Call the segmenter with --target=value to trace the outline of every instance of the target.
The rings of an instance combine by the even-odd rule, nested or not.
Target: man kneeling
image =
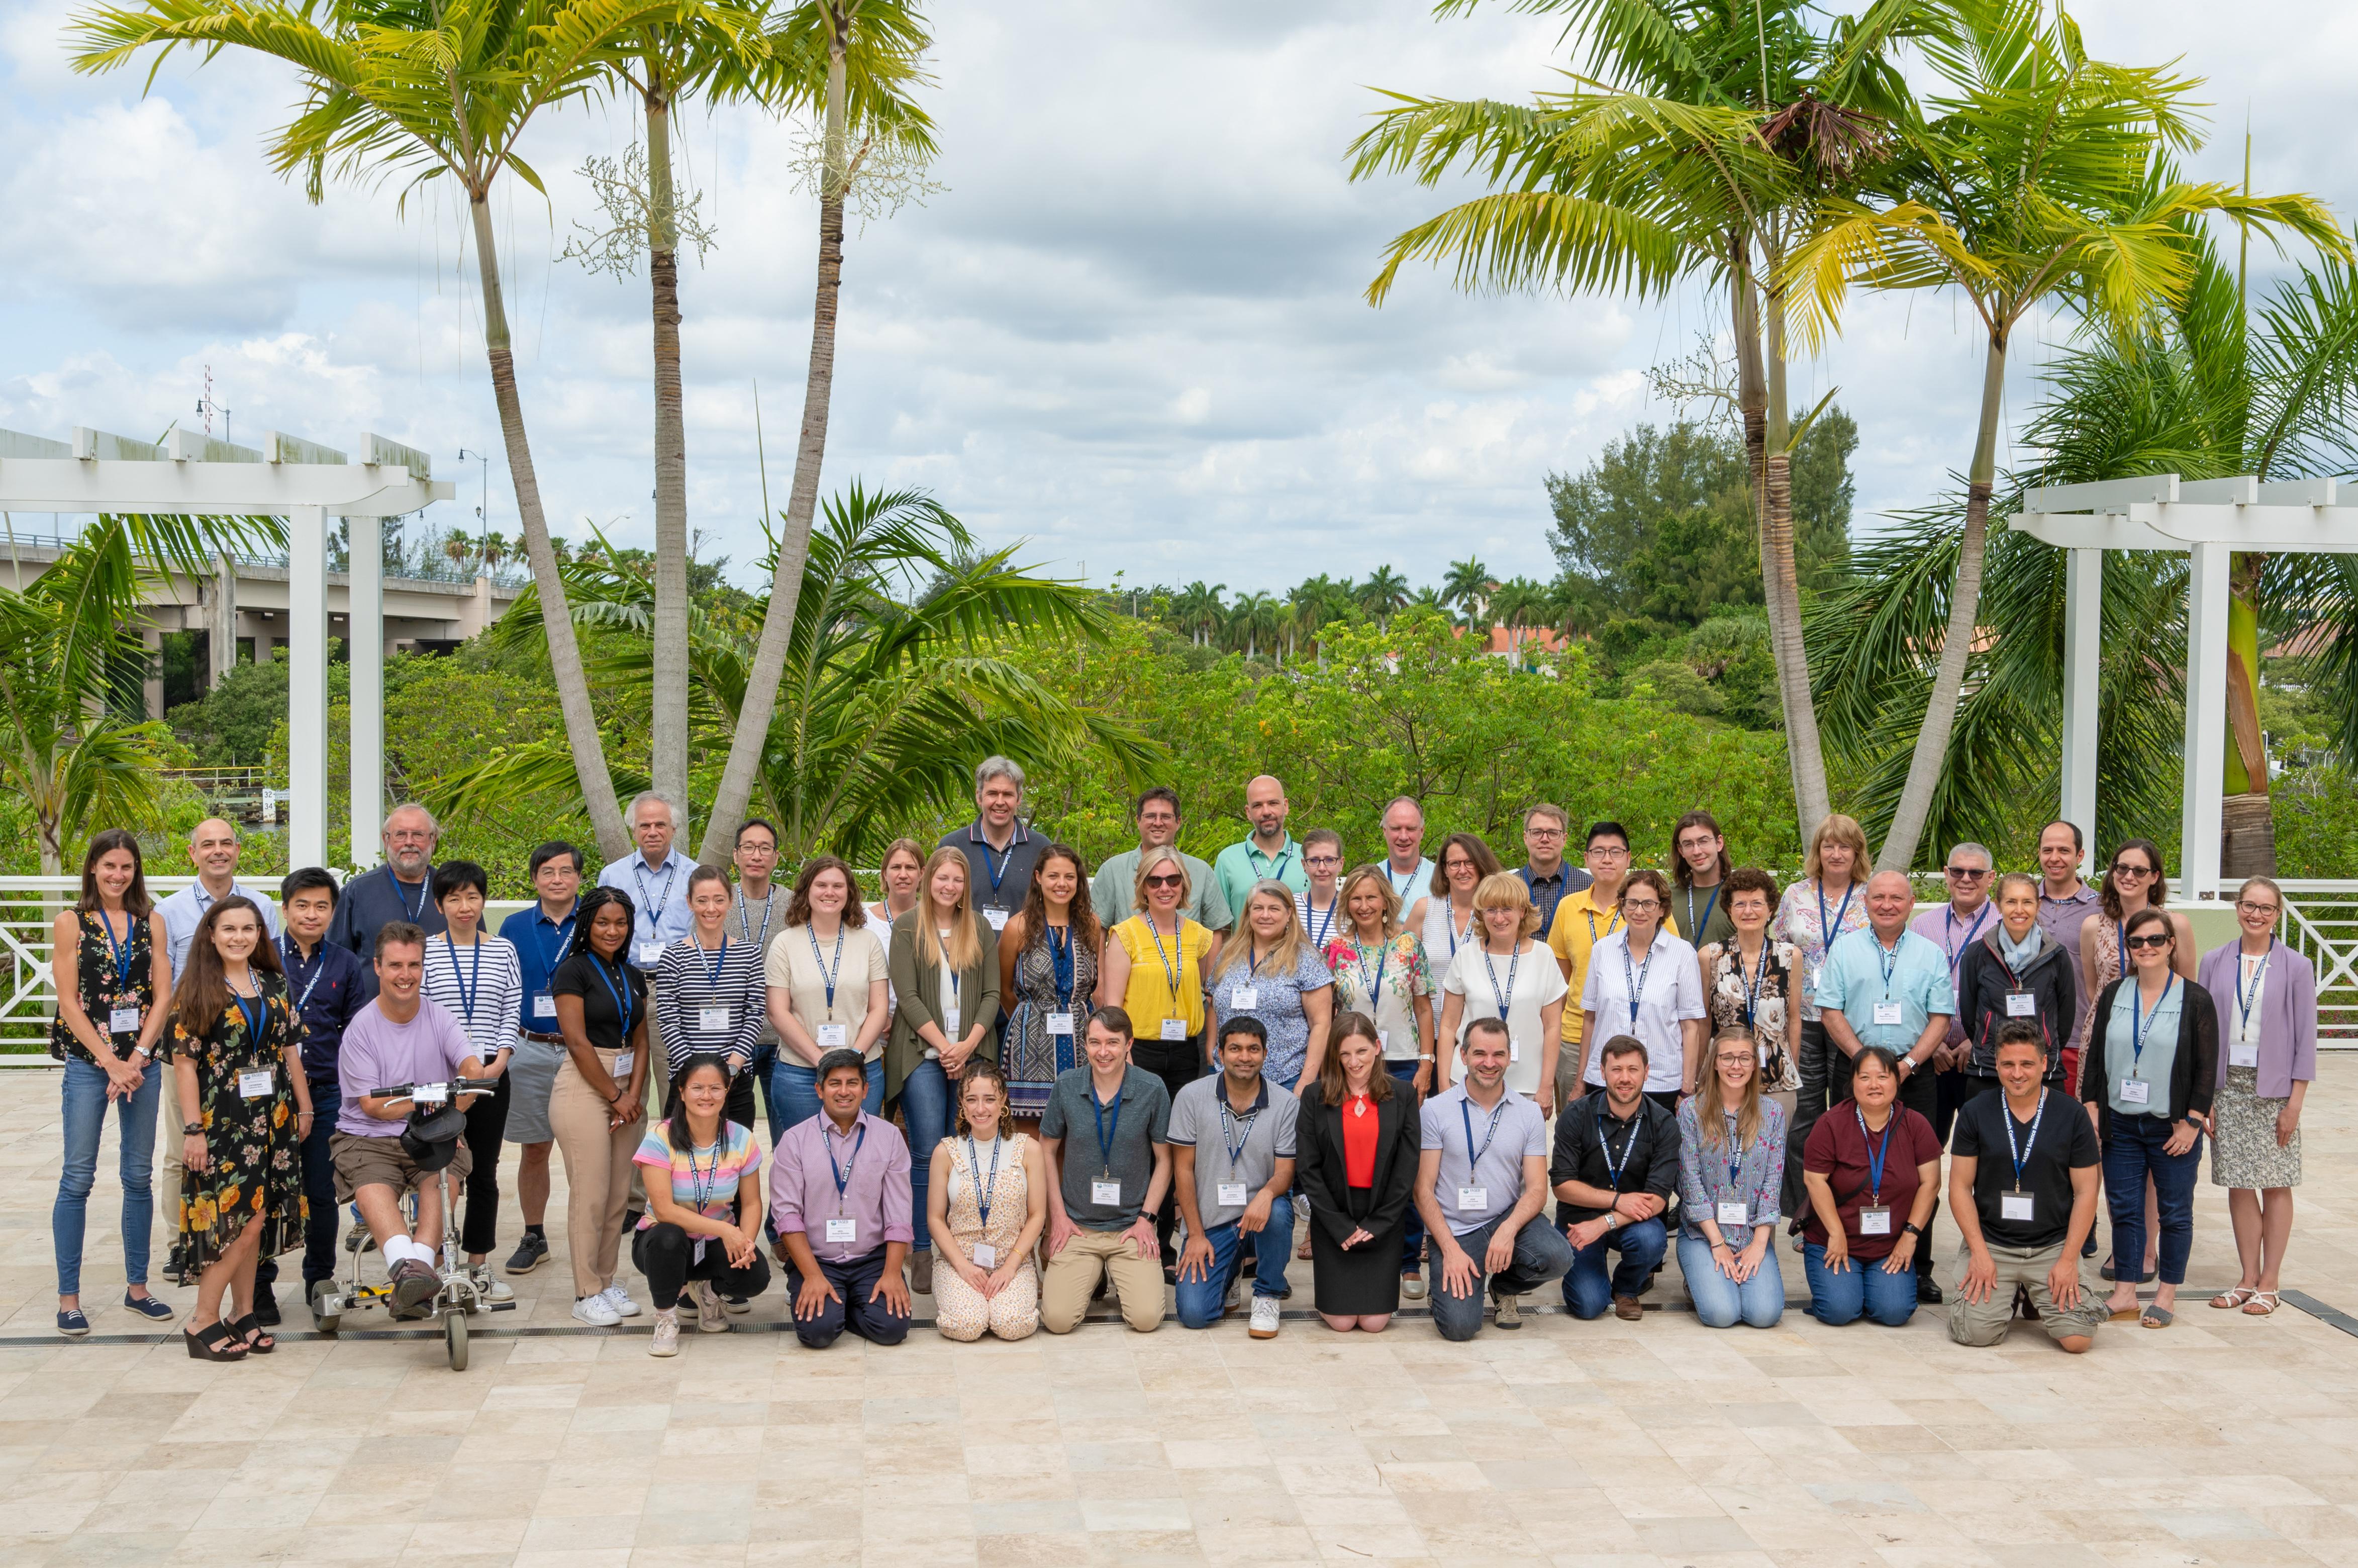
[[[853,1048],[827,1050],[816,1066],[821,1113],[788,1128],[777,1143],[773,1168],[772,1217],[799,1341],[809,1348],[827,1348],[846,1330],[876,1345],[898,1345],[908,1332],[913,1306],[902,1267],[913,1241],[911,1155],[903,1135],[891,1124],[863,1111],[866,1059]]]
[[[421,1171],[401,1140],[411,1102],[370,1096],[367,1088],[439,1083],[481,1076],[481,1065],[458,1021],[421,991],[425,936],[417,925],[395,920],[379,928],[373,946],[377,994],[345,1028],[337,1069],[345,1092],[331,1144],[338,1203],[355,1203],[387,1263],[393,1295],[390,1316],[408,1320],[427,1315],[440,1285],[437,1261],[442,1238],[444,1206],[433,1178],[462,1183],[471,1167],[470,1150],[460,1141],[450,1164],[439,1173]],[[420,1189],[415,1236],[406,1222],[401,1203],[406,1194]]]
[[[1048,1184],[1047,1264],[1042,1278],[1041,1325],[1053,1335],[1069,1334],[1082,1323],[1100,1278],[1108,1279],[1124,1320],[1134,1332],[1153,1332],[1163,1318],[1167,1294],[1154,1221],[1171,1180],[1170,1096],[1160,1077],[1129,1064],[1133,1028],[1126,1011],[1110,1005],[1090,1015],[1084,1042],[1086,1062],[1058,1076],[1039,1127]]]

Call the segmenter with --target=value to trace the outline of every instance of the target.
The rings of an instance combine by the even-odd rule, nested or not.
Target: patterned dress
[[[1070,998],[1075,1033],[1050,1035],[1048,1014],[1062,1008],[1056,975],[1057,964],[1045,932],[1031,940],[1014,962],[1014,996],[1007,1025],[1004,1057],[1008,1066],[1011,1116],[1033,1121],[1043,1116],[1058,1074],[1081,1065],[1080,1042],[1090,1013],[1098,974],[1098,954],[1086,943],[1070,944],[1066,948],[1071,976]]]
[[[1787,942],[1768,942],[1765,972],[1746,971],[1734,940],[1706,947],[1700,956],[1705,975],[1706,1003],[1714,1036],[1724,1031],[1750,1029],[1762,1050],[1760,1072],[1763,1093],[1799,1089],[1799,1066],[1787,1049],[1787,1016],[1794,972],[1800,962],[1798,948]]]
[[[1337,936],[1326,945],[1323,956],[1336,985],[1335,1013],[1352,1011],[1368,1015],[1378,1025],[1386,1062],[1414,1062],[1421,1054],[1414,1006],[1416,997],[1429,997],[1435,987],[1427,968],[1423,944],[1415,934],[1402,931],[1379,946],[1364,946],[1351,935]]]
[[[970,1260],[977,1241],[990,1243],[996,1256],[987,1274],[1006,1263],[1029,1218],[1029,1193],[1024,1154],[1033,1142],[1025,1133],[975,1146],[971,1160],[966,1137],[946,1138],[942,1146],[951,1150],[952,1170],[946,1214],[951,1233]],[[987,1330],[1004,1341],[1029,1337],[1039,1325],[1039,1281],[1035,1263],[1027,1255],[1005,1290],[987,1300],[945,1264],[936,1268],[934,1284],[936,1325],[945,1336],[964,1342],[978,1339]],[[988,1226],[981,1217],[978,1183],[990,1185],[990,1211]]]
[[[285,1065],[285,1053],[305,1034],[282,976],[254,969],[262,1007],[260,1038],[254,1039],[233,1000],[200,1035],[191,1035],[178,1019],[158,1052],[169,1063],[187,1054],[194,1062],[198,1086],[198,1106],[183,1109],[203,1124],[210,1167],[201,1173],[190,1169],[180,1200],[180,1228],[192,1263],[216,1260],[252,1222],[262,1224],[259,1257],[273,1258],[302,1245],[308,1207],[303,1187],[297,1104]],[[271,1076],[269,1091],[250,1096],[241,1093],[241,1074],[265,1071]]]
[[[79,995],[85,1014],[94,1028],[105,1034],[113,1010],[124,1006],[137,1007],[144,1020],[154,1000],[150,920],[140,917],[130,918],[128,941],[111,940],[103,912],[83,912],[79,914],[79,939],[75,952]],[[76,1059],[95,1066],[95,1058],[59,1017],[52,1021],[49,1054],[56,1060]],[[127,1052],[137,1037],[135,1033],[113,1039],[120,1054]]]

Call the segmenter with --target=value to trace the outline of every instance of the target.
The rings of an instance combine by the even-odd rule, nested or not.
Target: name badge
[[[1379,1053],[1388,1054],[1390,1050],[1389,1038],[1389,1030],[1378,1030]]]
[[[2256,1042],[2246,1042],[2230,1039],[2229,1047],[2229,1063],[2232,1067],[2257,1067],[2258,1048]]]
[[[1256,1009],[1258,1001],[1258,991],[1255,986],[1236,987],[1231,993],[1230,1005],[1233,1010],[1241,1011]]]
[[[988,1243],[978,1241],[969,1249],[970,1260],[977,1268],[989,1269],[995,1267],[997,1257],[995,1247]]]
[[[1219,1206],[1242,1206],[1249,1204],[1249,1184],[1241,1182],[1226,1182],[1217,1184],[1217,1199]]]
[[[660,939],[633,942],[633,963],[641,968],[653,968],[659,963],[665,946]]]
[[[848,1046],[848,1025],[843,1023],[820,1023],[816,1030],[817,1043],[822,1051]]]
[[[1509,1048],[1509,1058],[1510,1064],[1520,1063],[1520,1043],[1519,1037],[1510,1036]]]
[[[2119,1098],[2125,1105],[2145,1105],[2149,1103],[2150,1084],[2130,1076],[2119,1080]]]
[[[698,1011],[698,1029],[703,1033],[727,1033],[731,1027],[730,1008],[724,1006],[701,1006]]]
[[[2030,1222],[2034,1217],[2034,1195],[2027,1193],[2001,1193],[2000,1197],[2000,1218],[2008,1221]]]
[[[2006,1010],[2007,1017],[2035,1017],[2035,999],[2032,993],[2025,991],[2009,991],[2006,998]]]
[[[634,1061],[634,1050],[623,1050],[617,1053],[609,1076],[622,1077],[629,1075],[633,1068]]]
[[[1462,1212],[1485,1211],[1488,1208],[1487,1187],[1461,1185],[1457,1190],[1456,1208]]]
[[[987,921],[995,933],[1003,930],[1010,917],[1010,911],[989,907],[982,912]]]
[[[1098,1179],[1091,1182],[1091,1202],[1096,1205],[1119,1206],[1122,1202],[1120,1182],[1117,1179]]]
[[[275,1090],[275,1074],[271,1068],[242,1070],[238,1075],[238,1086],[241,1096],[247,1099],[270,1097]]]
[[[825,1223],[825,1241],[829,1244],[855,1244],[857,1238],[857,1221],[849,1218],[827,1218]]]
[[[1888,1236],[1892,1234],[1892,1212],[1888,1206],[1863,1206],[1857,1212],[1860,1223],[1860,1235],[1865,1236]]]
[[[1162,1021],[1160,1037],[1163,1041],[1184,1041],[1188,1037],[1184,1020],[1174,1018],[1166,1018]]]
[[[955,1005],[943,1008],[941,1015],[941,1026],[946,1038],[954,1042],[959,1037],[961,1019],[961,1010]]]
[[[136,1006],[116,1007],[110,1011],[110,1033],[119,1034],[138,1033],[142,1020],[142,1011]]]
[[[1072,1036],[1075,1032],[1075,1014],[1068,1011],[1052,1011],[1046,1014],[1046,1032],[1051,1036]]]
[[[533,1015],[535,1020],[556,1020],[557,1011],[553,993],[544,990],[535,993],[533,1000]]]
[[[1721,1201],[1715,1204],[1715,1224],[1723,1227],[1749,1227],[1748,1204],[1741,1201]]]
[[[448,1084],[438,1083],[414,1086],[410,1097],[413,1106],[438,1106],[448,1102],[449,1096]]]
[[[1904,1023],[1903,1004],[1898,1001],[1877,1001],[1872,1005],[1872,1022],[1877,1026],[1896,1026]]]
[[[692,1249],[692,1263],[701,1264],[704,1259],[708,1238],[698,1237],[694,1240]]]

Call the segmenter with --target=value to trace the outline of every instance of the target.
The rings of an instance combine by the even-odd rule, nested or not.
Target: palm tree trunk
[[[685,806],[687,800],[689,665],[687,557],[688,543],[675,197],[669,146],[670,102],[661,75],[651,75],[644,100],[648,151],[653,337],[655,546],[652,639],[651,777],[654,787]]]
[[[1966,513],[1951,607],[1932,686],[1895,816],[1877,860],[1877,869],[1906,871],[1912,866],[1928,817],[1933,792],[1943,769],[1975,633],[1985,553],[1988,514],[1994,485],[1997,425],[2002,403],[2007,348],[2006,329],[1993,330],[1987,346],[1980,422],[1969,481]]]
[[[2266,754],[2257,704],[2257,676],[2260,665],[2259,628],[2254,598],[2266,557],[2258,553],[2235,556],[2231,579],[2226,685],[2229,735],[2224,753],[2222,824],[2222,874],[2230,878],[2276,874],[2276,860]]]
[[[829,43],[817,285],[805,406],[793,485],[780,535],[771,594],[730,752],[698,854],[704,863],[718,864],[730,854],[736,831],[746,813],[775,709],[809,545],[827,430],[842,264],[843,218],[847,179],[846,59],[850,16],[844,0],[828,0]]]
[[[592,827],[606,859],[620,859],[632,847],[615,796],[567,597],[548,534],[517,389],[510,332],[497,266],[494,232],[485,194],[474,194],[471,200],[471,218],[477,248],[489,368],[528,556],[542,608],[554,681]]]
[[[1791,438],[1782,298],[1772,295],[1766,311],[1766,403],[1758,494],[1765,604],[1777,668],[1795,805],[1804,841],[1832,808],[1803,636],[1791,508]]]

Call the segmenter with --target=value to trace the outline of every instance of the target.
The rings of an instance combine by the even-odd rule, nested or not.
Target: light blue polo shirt
[[[1934,1015],[1953,1016],[1956,1005],[1947,957],[1940,945],[1911,930],[1901,932],[1896,950],[1886,950],[1870,926],[1844,934],[1829,947],[1815,995],[1819,1009],[1840,1009],[1860,1043],[1904,1054],[1916,1045]],[[1878,1004],[1898,1003],[1898,1022],[1877,1022]]]

